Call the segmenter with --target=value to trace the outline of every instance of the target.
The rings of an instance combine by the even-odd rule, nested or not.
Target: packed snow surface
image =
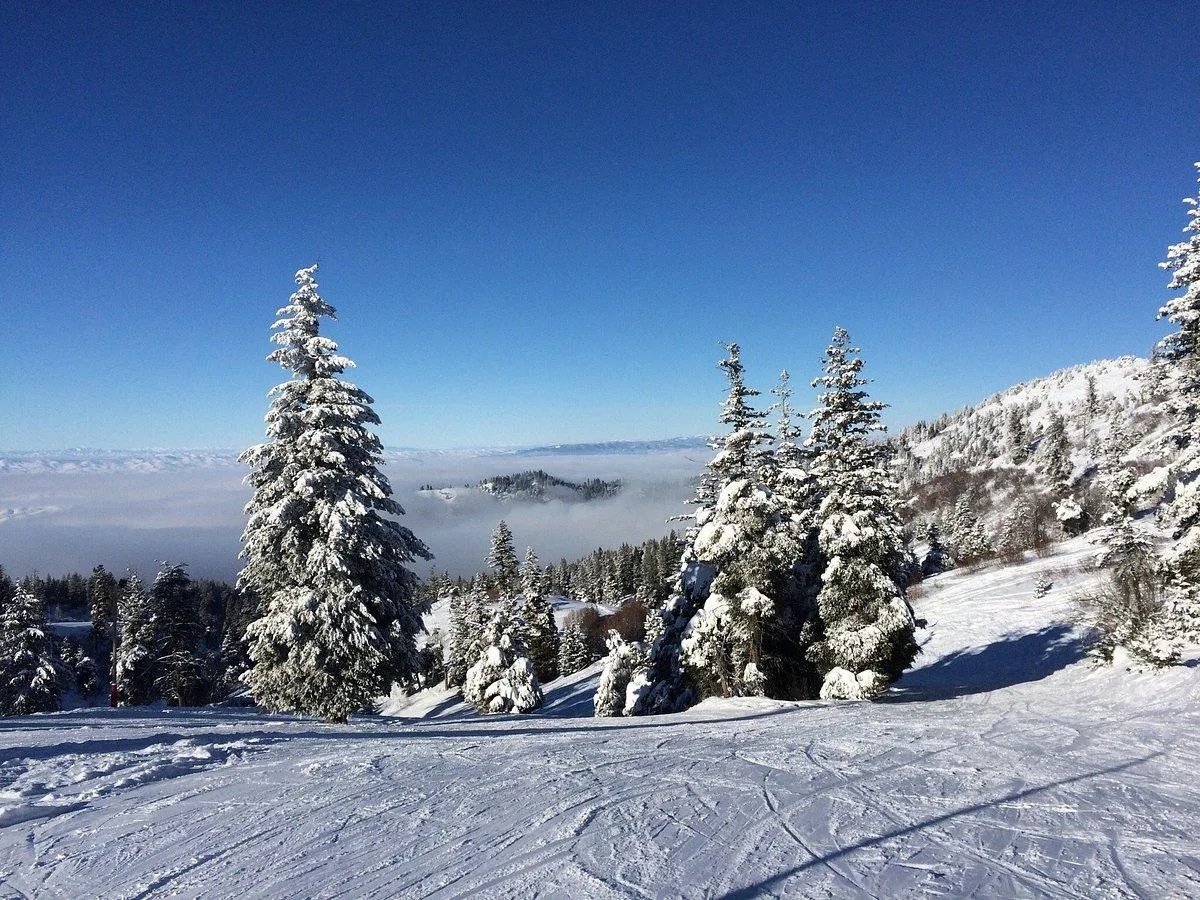
[[[387,717],[363,718],[341,727],[247,710],[91,710],[0,720],[0,896],[123,897],[751,897],[1195,897],[1199,874],[1200,668],[1188,667],[1156,675],[1090,667],[1071,619],[1070,590],[1094,577],[1083,570],[1095,549],[1078,539],[1020,566],[947,573],[923,585],[914,606],[930,622],[918,666],[877,703],[709,702],[678,716],[598,720],[590,717],[596,667],[549,686],[545,711],[531,716],[478,717],[448,692],[427,691]],[[1033,582],[1043,572],[1055,585],[1035,600]]]

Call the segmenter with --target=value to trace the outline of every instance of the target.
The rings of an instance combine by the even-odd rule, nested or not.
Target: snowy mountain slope
[[[952,471],[1013,465],[1007,418],[1014,411],[1020,413],[1028,433],[1029,449],[1036,455],[1038,441],[1053,411],[1063,415],[1076,477],[1094,464],[1114,419],[1133,429],[1130,456],[1137,457],[1158,453],[1154,444],[1162,412],[1153,398],[1145,396],[1148,360],[1127,356],[1072,367],[1011,387],[979,403],[929,423],[919,423],[901,430],[897,436],[898,462],[909,484],[919,484]],[[1089,381],[1096,398],[1095,408],[1088,409]],[[1036,458],[1022,464],[1030,471],[1037,470]]]
[[[361,719],[340,727],[240,710],[96,710],[4,720],[0,730],[0,896],[411,897],[918,897],[1193,897],[1200,860],[1193,827],[1200,814],[1200,668],[1145,675],[1088,666],[1070,616],[1067,590],[1096,576],[1069,568],[1089,559],[1094,549],[1077,539],[1049,557],[1007,568],[959,571],[926,581],[915,606],[929,621],[924,654],[883,703],[708,702],[680,716],[598,720],[589,717],[594,669],[550,687],[548,712],[526,717],[478,717],[446,697],[396,718]],[[1034,599],[1032,582],[1045,571],[1057,582],[1047,597]]]

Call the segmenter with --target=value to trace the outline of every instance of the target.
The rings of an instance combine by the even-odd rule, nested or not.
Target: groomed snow
[[[950,573],[925,583],[914,605],[930,624],[919,666],[878,703],[708,702],[678,717],[597,720],[590,717],[596,667],[549,687],[545,712],[531,716],[479,717],[446,693],[431,692],[387,716],[336,726],[242,710],[92,710],[0,720],[0,896],[125,897],[749,897],[1177,897],[1194,896],[1199,875],[1200,668],[1151,675],[1090,668],[1071,625],[1068,590],[1092,576],[1068,570],[1091,559],[1095,549],[1079,539],[1019,567]],[[1056,584],[1045,598],[1033,599],[1033,579],[1045,571]]]

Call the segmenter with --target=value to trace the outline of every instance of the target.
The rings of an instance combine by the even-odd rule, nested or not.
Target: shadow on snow
[[[1084,638],[1072,626],[1057,624],[1034,632],[1008,635],[986,646],[958,651],[907,672],[880,701],[883,702],[916,702],[940,700],[985,693],[1025,683],[1038,681],[1084,658],[1086,651]]]
[[[858,842],[809,859],[799,865],[723,895],[723,900],[747,900],[770,892],[784,881],[817,866],[827,865],[858,851],[933,828],[958,818],[1008,803],[1014,803],[1070,784],[1123,772],[1163,755],[1164,751],[1155,751],[1147,755],[1105,768],[1068,777],[975,804],[968,805]]]

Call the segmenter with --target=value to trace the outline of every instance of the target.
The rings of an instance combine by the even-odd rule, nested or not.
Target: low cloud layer
[[[667,517],[687,512],[692,480],[708,458],[705,450],[693,447],[652,452],[540,456],[456,453],[418,454],[392,459],[386,470],[406,514],[403,521],[435,552],[437,568],[466,575],[482,568],[492,530],[502,517],[509,523],[520,552],[531,544],[545,563],[576,557],[592,550],[664,535],[672,526]],[[249,490],[242,482],[244,469],[235,465],[139,472],[0,473],[0,561],[11,574],[86,572],[99,562],[118,573],[131,566],[146,575],[154,573],[159,560],[186,562],[195,576],[233,580],[240,566],[237,557]],[[620,479],[625,485],[617,497],[585,503],[501,501],[463,487],[487,476],[540,468],[569,481],[591,478]],[[417,489],[426,484],[454,489],[452,501]],[[424,577],[429,564],[420,563],[416,570]]]

